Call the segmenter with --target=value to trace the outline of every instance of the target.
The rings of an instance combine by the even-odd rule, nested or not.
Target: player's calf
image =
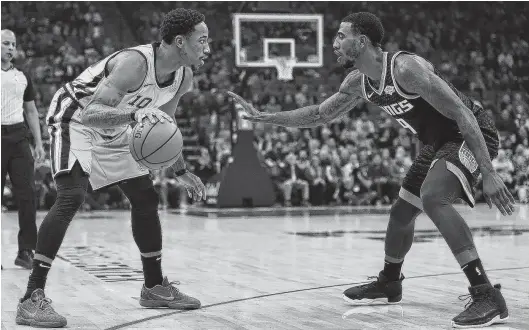
[[[403,274],[397,281],[390,281],[381,271],[379,275],[380,276],[376,277],[377,280],[367,284],[352,287],[344,291],[343,295],[343,299],[350,304],[368,304],[376,302],[391,303],[397,303],[401,301],[402,297],[402,282],[404,278]]]

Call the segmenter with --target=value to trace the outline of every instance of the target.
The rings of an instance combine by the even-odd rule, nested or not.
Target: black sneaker
[[[348,303],[356,305],[369,304],[375,302],[397,303],[401,301],[402,297],[402,282],[405,277],[401,274],[400,280],[394,281],[389,281],[381,270],[378,277],[368,277],[368,280],[377,278],[377,280],[367,284],[352,287],[344,291],[343,298]]]
[[[15,265],[31,270],[34,256],[33,252],[30,250],[23,250],[19,251],[15,260]]]
[[[452,319],[452,327],[457,328],[468,328],[483,327],[502,322],[508,319],[508,310],[504,299],[500,291],[502,285],[498,284],[493,286],[490,284],[484,284],[471,287],[469,287],[470,294],[461,296],[458,299],[463,300],[470,299],[466,305],[465,310]]]

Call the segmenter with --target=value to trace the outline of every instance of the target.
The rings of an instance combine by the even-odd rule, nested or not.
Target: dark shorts
[[[432,146],[427,145],[423,147],[408,172],[403,182],[399,195],[402,198],[417,207],[422,209],[422,203],[420,197],[420,189],[430,169],[437,160],[444,159],[447,163],[448,170],[456,175],[461,183],[465,193],[463,198],[472,208],[475,204],[474,195],[474,187],[480,174],[479,165],[474,156],[462,138],[458,138],[443,144],[436,152]],[[487,146],[491,159],[493,159],[497,156],[499,145],[499,140],[498,133],[493,122],[484,112],[480,112],[476,116]]]

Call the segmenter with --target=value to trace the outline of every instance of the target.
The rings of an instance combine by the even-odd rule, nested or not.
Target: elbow
[[[87,115],[87,111],[86,110],[82,112],[80,118],[81,124],[86,125],[84,126],[89,126],[90,119],[88,113]]]
[[[456,123],[462,135],[463,134],[473,134],[477,133],[475,132],[471,129],[469,131],[469,128],[476,127],[480,127],[478,126],[477,125],[477,121],[475,117],[469,110],[465,108],[460,111],[460,115],[455,118]]]
[[[81,113],[80,119],[81,123],[82,124],[86,126],[93,126],[93,118],[91,109],[89,105],[84,108],[84,109]]]
[[[318,112],[317,124],[326,124],[333,120],[333,118],[326,113],[327,112],[321,110],[321,107],[319,107]]]
[[[25,106],[23,107],[24,113],[28,118],[33,118],[33,117],[38,119],[39,118],[39,114],[38,111],[35,106]]]

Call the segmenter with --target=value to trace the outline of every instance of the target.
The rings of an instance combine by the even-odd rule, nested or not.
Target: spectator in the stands
[[[290,152],[286,157],[286,163],[282,169],[284,199],[285,203],[285,206],[292,206],[291,199],[293,190],[301,190],[302,194],[302,199],[301,204],[305,206],[309,206],[309,185],[305,171],[298,166],[297,161],[297,157],[294,152]]]

